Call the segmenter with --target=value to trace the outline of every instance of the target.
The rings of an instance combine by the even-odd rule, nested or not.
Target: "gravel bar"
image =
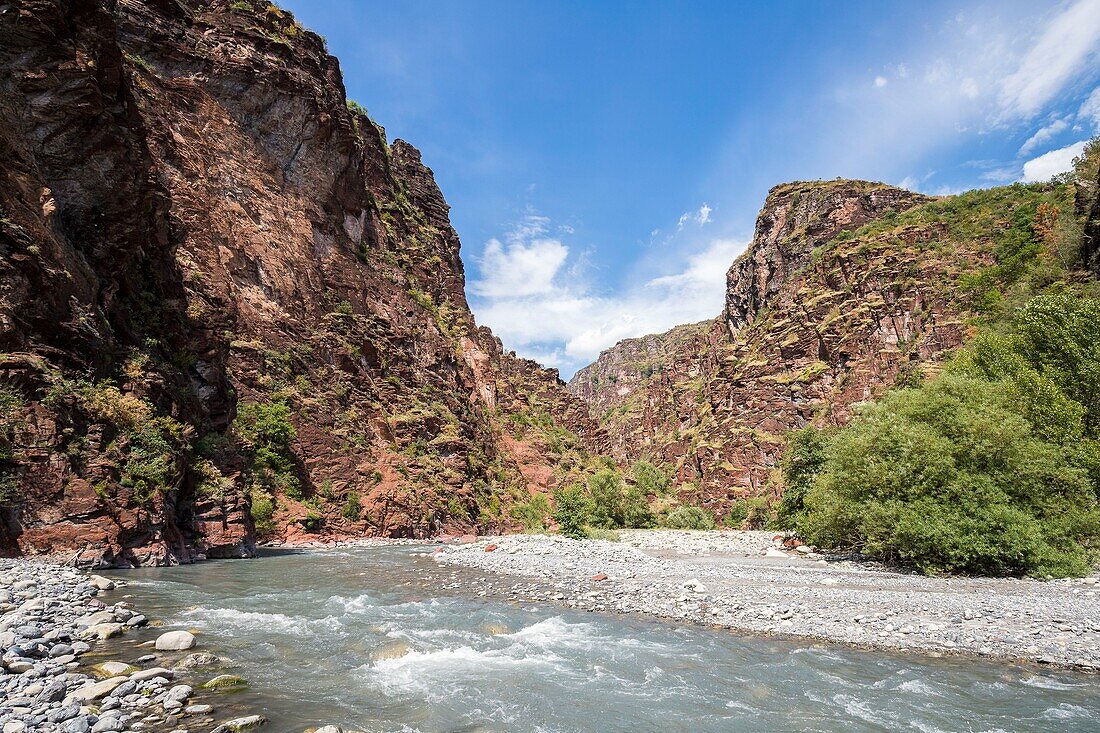
[[[791,548],[771,532],[719,531],[621,530],[621,541],[573,540],[558,536],[520,535],[480,538],[474,543],[444,545],[431,555],[437,561],[500,574],[500,593],[592,611],[645,614],[669,620],[718,626],[737,631],[822,640],[865,647],[933,654],[965,654],[1042,663],[1087,671],[1100,671],[1100,593],[1096,577],[1066,580],[932,577],[894,572],[871,564],[825,558],[806,546]]]

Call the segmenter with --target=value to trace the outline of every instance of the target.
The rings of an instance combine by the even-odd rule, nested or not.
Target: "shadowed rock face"
[[[488,329],[476,327],[465,299],[458,237],[448,221],[448,206],[418,151],[402,140],[389,144],[377,123],[347,108],[339,65],[319,39],[273,5],[171,0],[28,0],[0,6],[0,382],[7,397],[0,420],[1,542],[6,551],[72,553],[89,564],[144,564],[251,555],[255,541],[249,506],[249,449],[229,431],[241,403],[286,403],[296,432],[289,454],[298,491],[275,487],[274,533],[281,537],[378,535],[413,536],[507,523],[507,503],[553,486],[565,476],[538,429],[513,430],[513,423],[548,425],[560,432],[576,468],[607,440],[554,373],[505,353]],[[362,510],[347,510],[353,493]]]
[[[958,274],[990,263],[989,241],[951,241],[950,246],[936,246],[947,239],[947,227],[931,215],[917,224],[850,235],[868,222],[891,222],[896,214],[933,201],[927,197],[884,185],[858,181],[787,183],[771,190],[758,218],[754,240],[728,271],[724,312],[714,321],[676,328],[665,334],[622,341],[575,375],[568,388],[589,403],[591,413],[612,434],[612,450],[621,460],[649,459],[673,468],[683,497],[704,503],[721,516],[737,498],[776,491],[772,478],[786,433],[810,422],[846,422],[852,406],[910,378],[919,365],[933,365],[963,341],[962,301],[954,281]]]
[[[1078,180],[1076,187],[1075,203],[1078,216],[1082,217],[1083,227],[1083,257],[1086,265],[1095,273],[1100,275],[1100,160],[1100,152],[1094,148],[1085,155],[1088,159],[1080,167],[1084,175],[1092,174],[1085,180]]]

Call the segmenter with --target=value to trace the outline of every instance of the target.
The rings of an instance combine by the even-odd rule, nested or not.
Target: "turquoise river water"
[[[833,645],[775,640],[627,617],[578,612],[543,603],[511,602],[445,586],[479,577],[476,573],[437,565],[417,547],[267,553],[255,560],[211,562],[190,566],[124,573],[133,604],[172,627],[201,631],[199,649],[230,657],[229,671],[250,680],[250,690],[211,700],[219,711],[264,712],[271,721],[262,731],[300,733],[307,727],[335,723],[347,730],[440,733],[597,731],[601,733],[811,731],[1100,732],[1100,678],[975,659],[939,659],[855,650]]]

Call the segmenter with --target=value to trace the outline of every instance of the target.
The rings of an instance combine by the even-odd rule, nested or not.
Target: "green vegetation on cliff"
[[[898,390],[866,408],[846,427],[820,442],[804,436],[793,443],[787,464],[789,485],[805,492],[797,527],[808,541],[827,547],[855,548],[870,557],[913,565],[925,572],[957,572],[1003,575],[1080,575],[1088,572],[1100,547],[1100,452],[1096,424],[1100,406],[1100,300],[1069,295],[1038,296],[1017,314],[1010,336],[984,335],[957,356],[943,375],[922,387]]]
[[[785,494],[777,509],[777,524],[796,528],[808,541],[827,548],[856,550],[868,557],[909,565],[929,574],[943,572],[1000,575],[1075,576],[1088,573],[1100,557],[1100,307],[1096,283],[1081,267],[1086,256],[1080,219],[1073,215],[1071,186],[1058,182],[1048,186],[1012,187],[968,194],[929,205],[954,226],[982,226],[984,214],[1011,195],[1011,225],[1001,230],[991,265],[960,277],[977,315],[978,334],[947,363],[941,375],[921,385],[892,390],[879,401],[860,406],[850,424],[838,429],[805,428],[791,437],[783,463]],[[1079,163],[1079,171],[1100,153],[1095,143]],[[906,213],[918,217],[927,206]]]

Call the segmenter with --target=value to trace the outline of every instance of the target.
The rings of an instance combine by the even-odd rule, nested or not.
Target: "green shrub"
[[[139,503],[147,503],[157,496],[175,488],[182,477],[181,460],[185,451],[182,425],[169,417],[162,416],[150,419],[130,434],[129,450],[121,466],[120,484],[133,490],[135,498]]]
[[[235,433],[244,444],[245,451],[249,457],[249,469],[254,481],[268,491],[278,491],[298,501],[302,496],[291,445],[296,437],[296,431],[290,420],[291,410],[284,402],[256,402],[240,404],[233,428]]]
[[[752,529],[760,528],[770,520],[770,508],[766,497],[749,497],[736,500],[730,507],[730,512],[725,521],[725,526],[737,529],[745,528]]]
[[[1067,294],[1048,294],[1033,298],[1015,314],[1003,333],[984,332],[955,356],[942,376],[918,389],[897,390],[864,409],[847,427],[830,436],[817,433],[796,434],[783,465],[787,490],[795,495],[781,503],[780,517],[793,518],[806,540],[824,547],[856,549],[871,557],[912,565],[926,573],[953,572],[998,575],[1080,575],[1089,571],[1100,547],[1100,443],[1096,438],[1100,408],[1100,300]]]
[[[275,529],[273,518],[275,509],[275,505],[273,497],[265,492],[253,490],[251,494],[251,515],[255,524],[256,535],[263,537],[271,535]]]
[[[637,461],[633,467],[633,476],[636,484],[642,493],[648,496],[662,497],[667,495],[671,488],[671,478],[647,461]]]
[[[0,384],[0,428],[4,428],[15,423],[17,413],[21,412],[26,407],[26,402],[21,392],[13,386],[5,384]]]
[[[239,404],[237,417],[234,423],[234,429],[242,439],[256,446],[263,445],[279,450],[288,450],[292,442],[296,437],[296,430],[290,421],[291,409],[283,402],[253,402]]]
[[[588,485],[591,502],[591,509],[589,521],[593,526],[609,529],[624,526],[623,488],[621,476],[616,471],[605,469],[596,473],[589,481]]]
[[[963,352],[952,366],[957,371],[990,380],[1011,379],[1023,395],[1030,395],[1032,407],[1039,408],[1056,390],[1060,392],[1058,413],[1073,409],[1065,400],[1075,401],[1083,412],[1083,427],[1086,437],[1095,438],[1100,432],[1100,299],[1084,297],[1069,293],[1043,295],[1033,298],[1014,316],[1010,333],[1006,336],[984,334]],[[1075,422],[1072,417],[1055,415],[1046,416],[1061,422]]]
[[[355,491],[350,491],[347,497],[341,512],[342,516],[349,521],[358,521],[362,508],[359,494]]]
[[[192,471],[196,479],[196,494],[201,497],[222,501],[232,494],[234,484],[232,480],[224,476],[219,468],[209,459],[199,459],[193,464]]]
[[[521,522],[528,531],[541,531],[547,529],[551,510],[550,503],[546,495],[537,493],[531,496],[527,501],[515,504],[511,507],[510,512],[513,519]]]
[[[810,424],[802,429],[791,434],[781,461],[784,483],[783,495],[776,509],[775,525],[777,529],[794,530],[798,515],[803,511],[803,503],[805,495],[815,481],[824,466],[827,455],[826,446],[829,435],[829,431],[817,429]]]
[[[826,466],[804,499],[807,510],[797,525],[806,540],[825,547],[852,547],[871,557],[911,564],[926,573],[957,572],[998,575],[1040,574],[1069,575],[1088,571],[1100,515],[1096,510],[1096,496],[1087,471],[1074,464],[1073,454],[1035,436],[1027,420],[1015,410],[1012,392],[1003,385],[958,375],[945,375],[924,389],[896,391],[866,410],[830,441]]]
[[[623,526],[633,528],[650,528],[656,526],[656,519],[649,505],[647,495],[637,486],[633,486],[626,489],[622,499],[623,517]]]
[[[354,115],[360,115],[366,117],[368,116],[368,110],[359,103],[354,100],[348,99],[346,102],[347,109]]]
[[[554,493],[554,508],[552,516],[562,534],[575,539],[580,539],[586,537],[585,525],[589,523],[592,509],[592,503],[581,484],[573,484],[557,489]]]
[[[319,530],[323,523],[324,519],[321,513],[316,509],[311,508],[307,512],[306,516],[300,519],[299,522],[306,531],[311,532],[315,532]]]
[[[663,521],[664,526],[671,529],[702,530],[714,529],[716,525],[713,515],[700,507],[690,506],[681,506],[669,512]]]

